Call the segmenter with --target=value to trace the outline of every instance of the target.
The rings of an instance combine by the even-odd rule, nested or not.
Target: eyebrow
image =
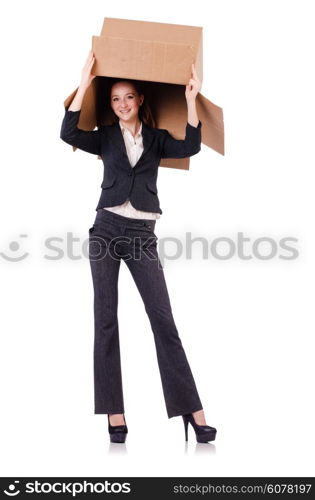
[[[131,95],[129,94],[135,95],[135,92],[129,92],[124,95]],[[110,97],[119,97],[119,95],[117,94],[115,94]]]

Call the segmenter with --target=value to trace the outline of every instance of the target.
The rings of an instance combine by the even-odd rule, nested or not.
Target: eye
[[[116,97],[115,97],[111,100],[116,101],[119,99]]]
[[[129,95],[128,98],[129,99],[134,99],[134,96],[133,95]]]

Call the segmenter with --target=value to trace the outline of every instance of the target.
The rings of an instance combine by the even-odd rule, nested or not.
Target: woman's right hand
[[[91,49],[90,51],[84,66],[82,70],[81,77],[81,81],[80,86],[83,87],[89,87],[93,79],[94,79],[96,75],[91,75],[91,70],[95,61],[95,57]]]

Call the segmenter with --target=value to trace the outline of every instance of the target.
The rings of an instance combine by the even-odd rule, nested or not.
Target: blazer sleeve
[[[64,117],[62,122],[60,134],[60,138],[67,143],[91,154],[101,155],[101,150],[100,129],[91,131],[86,131],[82,130],[77,127],[81,110],[77,111],[70,111],[66,108]]]
[[[164,132],[164,139],[162,149],[162,154],[161,158],[184,158],[192,156],[198,153],[201,149],[201,122],[200,119],[196,128],[187,122],[186,126],[186,130],[185,139],[181,140],[174,139],[166,129]]]

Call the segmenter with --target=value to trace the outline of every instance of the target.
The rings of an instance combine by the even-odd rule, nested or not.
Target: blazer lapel
[[[152,128],[148,126],[143,122],[142,123],[142,129],[143,145],[144,149],[142,154],[138,161],[139,162],[142,158],[149,150],[151,146],[154,137],[154,133]]]
[[[115,148],[115,156],[116,154],[120,156],[122,161],[124,165],[126,165],[128,169],[132,168],[129,161],[125,144],[120,126],[118,122],[113,125],[112,134],[112,142]]]
[[[153,141],[154,135],[152,128],[148,126],[142,121],[142,127],[143,151],[135,166],[133,168],[130,164],[123,136],[119,123],[118,122],[113,125],[112,141],[117,152],[117,155],[120,155],[124,165],[129,169],[135,168],[141,161],[144,156],[149,150]]]

